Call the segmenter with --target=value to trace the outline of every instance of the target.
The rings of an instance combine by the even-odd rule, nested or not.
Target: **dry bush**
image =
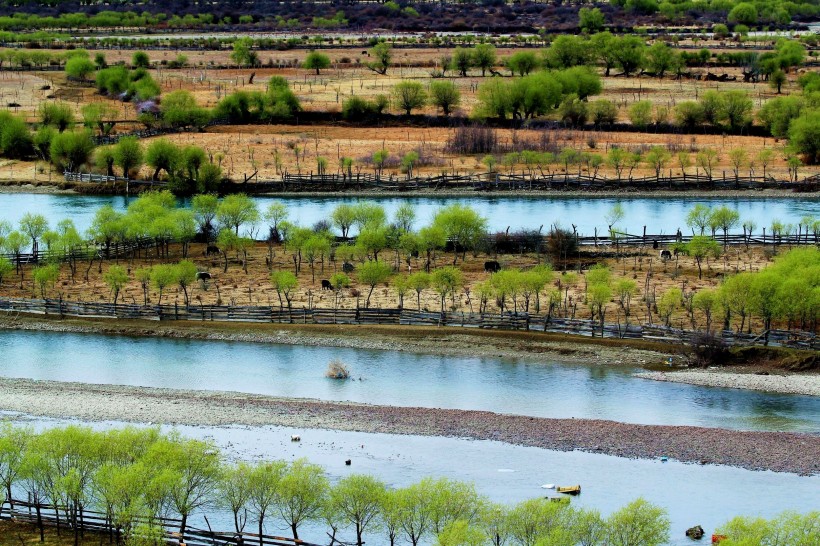
[[[350,371],[347,365],[338,359],[334,359],[329,362],[325,375],[327,378],[336,379],[348,379],[350,376]]]

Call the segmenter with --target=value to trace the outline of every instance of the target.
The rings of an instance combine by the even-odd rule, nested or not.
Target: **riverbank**
[[[812,475],[820,473],[820,437],[806,434],[771,432],[742,432],[698,427],[635,425],[601,420],[540,418],[475,411],[385,406],[282,398],[231,392],[200,391],[56,382],[1,378],[0,383],[0,410],[56,418],[71,418],[83,421],[116,421],[203,426],[243,425],[250,426],[272,425],[300,428],[450,437],[500,441],[512,444],[562,451],[577,450],[629,458],[651,459],[665,456],[682,462],[725,465],[749,469]]]
[[[640,378],[658,381],[683,383],[702,386],[745,389],[786,394],[793,394],[813,396],[820,396],[820,376],[816,374],[800,373],[800,374],[780,372],[760,371],[752,369],[721,369],[697,370],[684,370],[668,372],[658,371],[645,372],[634,374]]]
[[[820,192],[810,192],[802,193],[777,189],[747,190],[689,190],[683,191],[661,190],[646,191],[627,188],[622,189],[582,191],[557,189],[552,191],[536,190],[516,190],[478,191],[471,189],[457,190],[451,189],[441,190],[421,189],[408,191],[350,190],[346,191],[264,192],[252,195],[264,197],[340,198],[338,197],[387,198],[401,197],[405,198],[426,197],[451,198],[483,196],[489,198],[523,198],[576,197],[580,198],[599,197],[603,198],[628,197],[679,198],[683,196],[694,198],[790,198],[820,198]],[[73,195],[125,195],[125,187],[119,188],[114,186],[97,184],[30,182],[6,179],[0,181],[0,193],[60,194]],[[144,188],[131,188],[131,194]]]
[[[483,357],[548,360],[595,365],[621,365],[636,367],[665,362],[675,349],[665,344],[635,340],[604,339],[545,333],[517,331],[471,330],[453,327],[244,323],[174,321],[170,322],[93,318],[67,318],[18,315],[0,318],[0,329],[103,334],[142,337],[156,337],[333,347],[393,351],[461,357]]]

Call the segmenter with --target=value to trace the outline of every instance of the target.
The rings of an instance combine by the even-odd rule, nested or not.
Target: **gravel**
[[[200,391],[55,382],[0,378],[0,410],[58,418],[74,418],[84,421],[115,421],[213,426],[238,424],[252,426],[270,425],[305,428],[465,438],[496,441],[562,451],[578,450],[631,458],[654,458],[665,456],[683,462],[726,465],[753,470],[767,470],[808,475],[820,474],[820,436],[785,432],[747,432],[698,427],[637,425],[600,420],[539,418],[486,412],[427,408],[412,408],[280,398],[232,392]]]
[[[813,396],[820,396],[820,376],[813,374],[788,374],[770,373],[766,376],[753,373],[738,373],[724,370],[696,371],[684,370],[686,371],[662,372],[643,372],[634,374],[636,377],[659,381],[686,383],[695,385],[717,387],[746,389],[787,394],[795,394]]]

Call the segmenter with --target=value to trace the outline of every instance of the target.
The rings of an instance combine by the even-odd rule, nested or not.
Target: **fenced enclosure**
[[[700,174],[691,175],[614,178],[581,174],[551,173],[508,174],[494,173],[472,174],[444,174],[412,177],[358,172],[321,174],[284,172],[278,179],[259,179],[252,175],[243,182],[229,182],[223,185],[223,190],[240,191],[247,193],[292,192],[332,192],[364,190],[369,191],[411,192],[416,191],[579,191],[632,190],[638,191],[733,190],[752,190],[777,189],[798,192],[815,192],[820,190],[820,175],[813,175],[798,181],[777,179],[771,176],[734,176],[725,172],[715,176]],[[164,187],[166,182],[137,180],[84,173],[64,172],[65,181],[92,183],[147,184]]]
[[[548,314],[518,312],[490,313],[421,311],[404,308],[291,308],[274,306],[156,305],[117,304],[46,299],[0,299],[0,312],[77,317],[166,321],[233,322],[293,324],[384,325],[405,326],[442,326],[497,330],[539,332],[587,337],[642,340],[680,345],[690,344],[705,332],[696,330],[626,322],[608,323],[584,319],[555,317]],[[765,345],[814,350],[818,348],[817,337],[813,332],[773,329],[754,334],[727,329],[711,332],[717,340],[728,346]]]
[[[83,508],[73,516],[67,507],[56,507],[52,504],[36,503],[12,499],[0,503],[0,519],[35,525],[41,522],[43,526],[60,528],[73,532],[95,532],[109,537],[109,543],[121,543],[122,530],[112,523],[111,519],[107,514]],[[242,546],[246,545],[269,546],[318,546],[301,540],[285,537],[244,532],[239,534],[234,531],[215,531],[211,529],[206,516],[209,530],[187,526],[183,535],[179,531],[181,520],[159,516],[150,522],[161,528],[164,540],[168,544],[184,544],[188,546]],[[134,523],[149,523],[146,518],[134,517]]]

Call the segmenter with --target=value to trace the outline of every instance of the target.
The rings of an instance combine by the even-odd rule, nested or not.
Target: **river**
[[[805,512],[820,506],[820,476],[802,477],[791,474],[752,471],[722,466],[685,464],[673,461],[637,460],[580,452],[561,452],[494,442],[447,438],[318,430],[299,430],[281,427],[198,427],[180,426],[175,429],[190,437],[214,440],[231,459],[251,461],[274,459],[292,460],[303,457],[323,466],[332,482],[353,473],[368,473],[378,477],[394,488],[406,486],[428,476],[445,477],[474,483],[479,492],[496,502],[511,504],[531,498],[558,495],[540,487],[545,483],[582,484],[582,494],[571,499],[572,505],[599,510],[605,517],[639,496],[668,510],[671,524],[670,546],[692,545],[684,535],[686,528],[699,524],[709,533],[736,515],[771,518],[785,510]],[[233,528],[230,514],[208,509],[208,519],[213,529],[228,530]],[[322,527],[307,525],[300,535],[304,540],[325,544],[327,540]],[[33,419],[32,423],[36,428],[77,423],[63,420]],[[377,532],[364,535],[370,546],[388,546],[385,538]],[[266,525],[268,532],[290,535],[274,517]],[[192,526],[206,529],[206,523],[199,513],[189,520]],[[95,429],[121,425],[117,423],[93,423]],[[290,442],[290,434],[301,434],[301,443]],[[348,529],[341,537],[353,540]],[[344,464],[345,459],[352,459],[351,467]]]
[[[820,217],[820,196],[780,197],[755,198],[751,197],[636,197],[620,198],[587,196],[575,197],[541,197],[469,196],[460,198],[416,197],[389,197],[372,199],[385,207],[390,217],[401,204],[410,203],[416,212],[416,228],[428,223],[437,209],[455,202],[473,207],[488,220],[488,229],[493,232],[520,228],[537,229],[542,225],[545,232],[554,223],[569,229],[575,223],[580,233],[592,235],[596,227],[601,234],[607,231],[606,214],[618,202],[625,210],[625,218],[620,226],[630,233],[641,234],[644,225],[651,234],[674,233],[679,228],[686,232],[686,214],[698,202],[712,207],[724,205],[739,211],[741,220],[754,220],[758,232],[775,220],[796,224],[805,216]],[[89,196],[11,193],[0,195],[0,219],[16,224],[26,212],[43,213],[52,225],[65,218],[71,218],[82,232],[89,227],[95,211],[105,203],[123,211],[133,199],[122,196]],[[319,221],[328,219],[330,213],[338,204],[356,202],[357,197],[317,197],[302,196],[280,198],[289,208],[291,220],[308,227]],[[263,211],[275,199],[268,197],[259,197],[255,199]]]
[[[384,405],[480,410],[541,417],[603,419],[640,424],[700,426],[750,430],[820,433],[820,398],[659,382],[634,378],[632,368],[611,363],[572,365],[549,361],[484,358],[448,357],[401,352],[230,342],[19,331],[0,331],[0,375],[28,379],[186,389],[233,391],[276,396],[359,402]],[[351,368],[352,380],[341,381],[324,378],[329,361],[339,358]]]

